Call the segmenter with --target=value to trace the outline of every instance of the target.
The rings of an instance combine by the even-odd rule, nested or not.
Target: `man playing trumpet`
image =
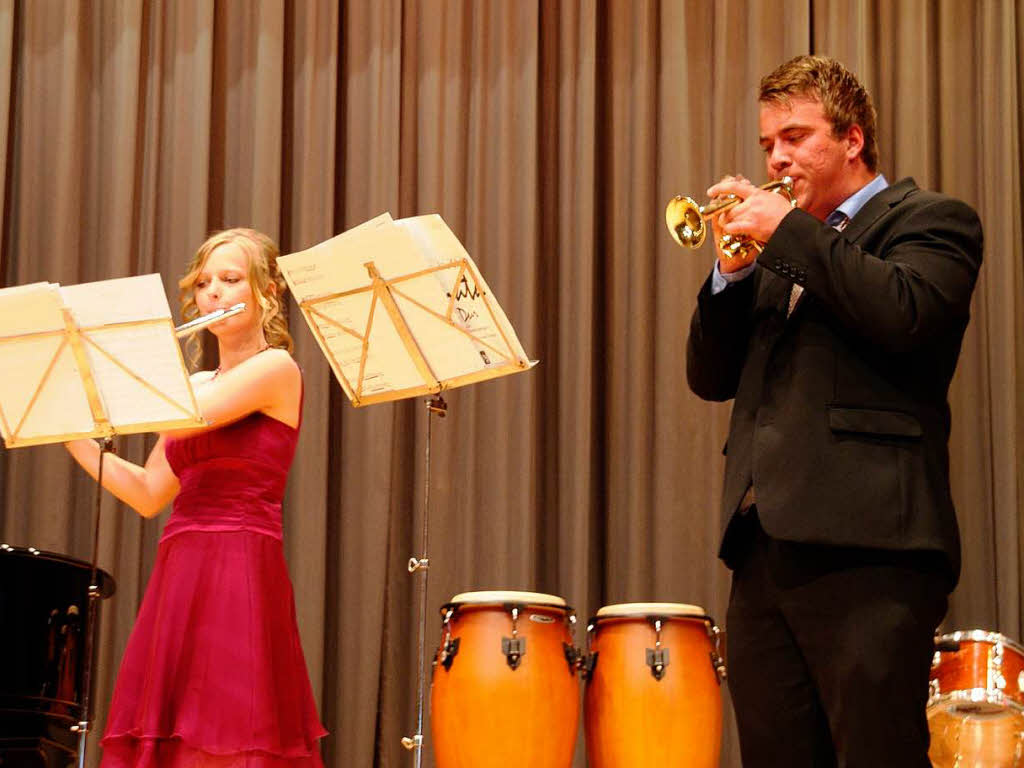
[[[874,107],[862,84],[836,60],[800,55],[763,78],[760,88],[760,140],[770,178],[791,177],[796,209],[784,196],[760,189],[741,177],[727,177],[707,190],[710,196],[736,195],[742,201],[712,218],[715,235],[747,235],[765,246],[729,254],[719,248],[716,267],[700,292],[688,339],[687,368],[690,388],[705,400],[734,400],[728,442],[722,508],[725,527],[719,555],[734,572],[727,617],[730,685],[745,766],[928,766],[928,728],[925,713],[934,636],[960,571],[959,535],[949,487],[947,393],[968,321],[970,300],[982,258],[982,229],[976,213],[961,201],[919,189],[911,178],[890,185],[878,169]]]

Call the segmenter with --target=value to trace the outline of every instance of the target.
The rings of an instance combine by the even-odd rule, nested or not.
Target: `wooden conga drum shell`
[[[644,616],[597,619],[589,652],[597,656],[584,694],[585,732],[589,768],[634,768],[641,766],[692,768],[718,768],[721,736],[721,707],[720,684],[712,660],[713,647],[704,618],[674,617],[663,621],[660,647],[669,651],[669,661],[660,680],[655,678],[646,659],[648,650],[655,647],[655,631]]]
[[[930,677],[930,696],[928,704],[928,719],[931,738],[929,756],[935,768],[1014,768],[1024,764],[1024,648],[1006,636],[982,630],[958,631],[936,639],[937,648]]]
[[[449,666],[438,663],[434,667],[431,694],[431,727],[437,768],[507,768],[515,765],[533,768],[569,768],[572,764],[579,718],[579,685],[577,675],[566,656],[564,644],[572,646],[572,637],[567,625],[568,609],[552,605],[523,604],[516,624],[518,637],[526,640],[525,653],[514,670],[502,649],[502,638],[511,637],[511,615],[503,604],[459,604],[449,623],[450,636],[459,640],[458,649]]]

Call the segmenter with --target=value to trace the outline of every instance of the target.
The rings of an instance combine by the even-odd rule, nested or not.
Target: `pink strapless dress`
[[[259,412],[237,422],[190,438],[166,440],[166,456],[181,485],[162,536],[155,565],[120,668],[103,739],[102,768],[320,768],[319,739],[327,734],[318,717],[297,630],[293,593],[282,549],[281,502],[299,431]]]

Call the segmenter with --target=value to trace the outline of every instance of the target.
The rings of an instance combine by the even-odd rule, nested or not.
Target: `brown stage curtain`
[[[1021,638],[1021,553],[1024,542],[1024,276],[1021,175],[1024,6],[1012,0],[776,0],[534,0],[272,0],[0,0],[0,192],[3,202],[0,268],[5,286],[45,280],[66,284],[159,271],[173,302],[185,259],[211,229],[251,225],[278,237],[284,252],[303,249],[385,210],[397,216],[440,212],[473,255],[539,366],[527,373],[449,393],[450,417],[433,425],[428,651],[438,638],[435,608],[457,591],[492,588],[547,591],[565,597],[584,619],[605,603],[652,600],[697,603],[722,616],[730,577],[715,557],[723,442],[730,406],[699,401],[685,387],[683,349],[688,319],[714,257],[678,251],[663,229],[662,206],[677,191],[697,196],[724,172],[764,177],[757,141],[757,79],[781,61],[804,51],[836,55],[861,76],[877,100],[883,172],[962,197],[980,210],[987,236],[986,258],[953,390],[952,476],[964,541],[964,570],[945,627],[983,627]],[[286,543],[309,670],[331,735],[323,745],[330,766],[411,765],[398,739],[414,730],[417,619],[406,559],[416,551],[423,511],[426,411],[419,401],[351,409],[293,307],[297,353],[306,375],[305,423],[286,503]],[[58,446],[0,452],[0,541],[89,558],[93,485]],[[101,726],[117,666],[153,561],[162,521],[144,521],[107,497],[98,559],[118,579],[118,595],[104,606],[96,702]],[[141,461],[153,439],[121,439],[119,453]],[[722,766],[740,765],[734,730],[727,719]]]

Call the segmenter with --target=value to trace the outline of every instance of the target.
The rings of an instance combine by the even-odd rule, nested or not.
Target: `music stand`
[[[0,426],[7,449],[87,438],[101,438],[95,505],[89,603],[85,632],[81,720],[71,729],[79,734],[78,766],[83,768],[91,714],[92,661],[98,599],[102,598],[97,572],[104,455],[111,450],[113,435],[205,426],[192,391],[159,274],[153,274],[63,287],[52,283],[38,283],[0,290],[0,369],[19,373],[0,378]]]
[[[429,394],[425,454],[425,484],[421,555],[409,557],[408,569],[411,574],[422,573],[419,614],[419,660],[416,734],[402,739],[403,746],[414,751],[416,768],[422,762],[427,596],[429,559],[427,555],[430,477],[431,414],[443,419],[448,409],[442,391],[528,370],[537,362],[529,360],[515,332],[469,254],[438,214],[395,221],[386,213],[307,250],[282,257],[277,261],[310,329],[352,405],[359,407]]]

